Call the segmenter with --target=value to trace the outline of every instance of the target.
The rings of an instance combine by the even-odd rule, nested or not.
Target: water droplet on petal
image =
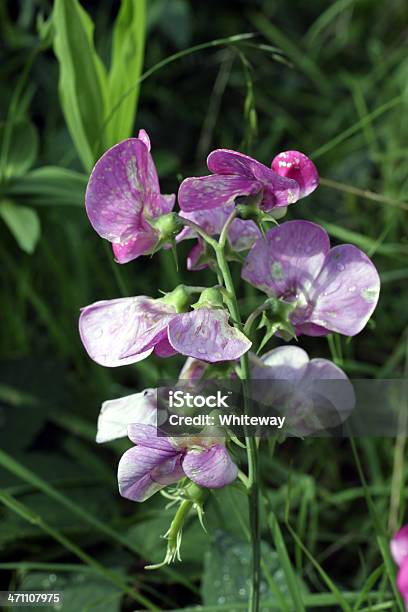
[[[337,270],[342,271],[344,271],[345,267],[344,264],[338,263],[336,266]]]
[[[374,302],[376,301],[378,297],[379,289],[376,287],[372,288],[368,288],[364,289],[361,291],[361,295],[365,301],[369,302]]]

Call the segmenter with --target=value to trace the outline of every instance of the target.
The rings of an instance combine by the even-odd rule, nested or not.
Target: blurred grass
[[[1,115],[10,143],[3,144],[0,198],[34,210],[41,223],[41,234],[32,256],[20,250],[8,227],[1,225],[1,300],[2,304],[0,426],[1,461],[0,481],[2,500],[0,538],[2,588],[29,584],[39,589],[45,577],[73,575],[63,588],[73,596],[72,611],[102,607],[91,604],[80,578],[90,573],[76,562],[77,548],[108,572],[119,573],[124,583],[119,591],[123,608],[131,610],[134,590],[164,610],[199,603],[204,551],[216,545],[191,522],[183,543],[183,564],[155,574],[143,572],[144,563],[161,559],[164,546],[161,538],[171,517],[159,496],[141,507],[119,499],[114,478],[117,461],[125,441],[102,448],[94,444],[95,423],[101,401],[154,385],[159,378],[176,376],[182,360],[152,360],[112,371],[93,364],[85,355],[77,334],[78,308],[95,300],[172,289],[175,282],[210,283],[207,272],[191,275],[175,268],[170,252],[119,267],[112,262],[110,251],[90,228],[83,210],[83,194],[87,179],[65,123],[58,96],[58,65],[45,32],[40,46],[35,25],[39,14],[49,16],[51,3],[39,0],[0,4],[3,46],[0,51]],[[403,0],[375,3],[365,0],[346,0],[285,3],[281,0],[199,2],[151,0],[147,9],[145,58],[134,134],[142,126],[149,132],[164,194],[175,191],[182,176],[205,173],[205,154],[214,147],[242,147],[267,164],[278,150],[297,148],[313,156],[324,179],[317,193],[293,207],[288,218],[307,218],[323,223],[334,242],[351,241],[370,254],[382,275],[381,301],[368,328],[356,338],[301,339],[310,355],[332,357],[352,376],[397,377],[406,376],[408,315],[407,258],[408,157],[407,96],[408,68],[408,6]],[[263,559],[266,595],[276,593],[266,609],[305,609],[402,610],[394,591],[394,570],[387,549],[389,506],[397,504],[397,521],[403,521],[407,490],[405,452],[390,439],[359,439],[352,454],[348,440],[290,440],[277,446],[273,458],[265,446],[261,465],[265,489],[264,539],[278,550],[289,591],[280,591],[269,557]],[[112,28],[119,4],[108,1],[85,3],[95,26],[95,47],[103,63],[109,65]],[[235,491],[233,505],[226,494],[212,495],[205,518],[209,534],[220,528],[244,539],[235,510],[243,505]],[[40,146],[25,151],[12,132],[19,121],[38,134]],[[245,601],[221,602],[202,610],[245,609]],[[118,610],[118,591],[112,590],[103,610]],[[295,578],[301,577],[308,590],[303,593]],[[254,296],[250,288],[242,287],[242,297]],[[254,37],[229,39],[252,31]],[[40,517],[37,527],[26,519]],[[271,512],[279,522],[268,523]]]

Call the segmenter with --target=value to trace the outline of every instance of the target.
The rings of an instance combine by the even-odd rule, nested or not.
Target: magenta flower
[[[397,579],[397,586],[402,596],[407,610],[408,610],[408,525],[405,525],[395,534],[390,543],[391,554],[399,568]]]
[[[138,138],[129,138],[110,148],[98,161],[93,170],[88,183],[85,200],[87,213],[92,226],[99,235],[112,243],[114,255],[118,263],[126,263],[142,255],[151,253],[159,239],[159,232],[151,226],[150,222],[172,211],[175,201],[175,195],[161,195],[155,166],[150,153],[150,141],[145,131],[140,129]]]
[[[229,215],[235,206],[232,204],[224,207],[213,210],[199,210],[192,212],[182,212],[180,216],[190,220],[197,224],[209,235],[219,235]],[[234,219],[229,228],[228,233],[228,242],[234,251],[241,251],[248,250],[262,234],[254,222],[250,220]],[[207,267],[207,263],[201,260],[205,252],[205,245],[203,239],[197,236],[196,231],[186,226],[177,237],[178,242],[187,239],[198,238],[197,243],[193,247],[187,257],[187,270],[199,270]]]
[[[109,367],[125,365],[143,360],[153,352],[160,357],[168,357],[177,353],[211,362],[225,361],[237,359],[250,348],[251,343],[243,333],[229,325],[227,312],[218,308],[198,308],[190,312],[178,313],[174,305],[143,296],[96,302],[82,309],[79,322],[80,335],[84,346],[90,357],[99,364]]]
[[[295,151],[289,151],[281,153],[273,159],[271,169],[252,158],[239,152],[225,149],[219,149],[211,152],[207,159],[207,166],[212,174],[208,176],[189,178],[185,179],[180,187],[178,196],[180,207],[184,211],[189,212],[216,208],[233,204],[237,197],[261,195],[260,208],[267,212],[279,207],[285,207],[314,191],[319,183],[318,173],[312,161],[302,153]]]
[[[380,287],[380,280],[376,269],[371,261],[361,250],[350,244],[341,245],[330,249],[329,237],[323,228],[313,223],[305,221],[290,221],[268,231],[266,238],[258,240],[252,248],[247,257],[242,270],[243,278],[269,295],[287,302],[292,302],[294,306],[290,319],[295,328],[297,334],[317,336],[335,332],[350,336],[358,334],[364,327],[375,309],[378,299]]]
[[[201,487],[212,488],[221,488],[231,483],[236,479],[238,471],[222,441],[217,438],[181,438],[177,440],[163,437],[158,437],[156,427],[149,425],[131,424],[128,428],[128,435],[131,441],[138,445],[125,452],[119,463],[118,470],[119,490],[122,496],[131,500],[140,502],[144,501],[166,485],[174,483],[186,476]]]

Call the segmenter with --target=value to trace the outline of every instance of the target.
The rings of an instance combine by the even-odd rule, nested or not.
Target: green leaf
[[[31,203],[37,205],[65,205],[84,206],[84,199],[87,180],[87,175],[67,169],[50,166],[45,166],[29,172],[23,176],[10,182],[5,188],[5,192],[7,196],[15,198],[26,198]]]
[[[1,160],[0,175],[5,178],[23,175],[33,164],[38,154],[38,137],[37,130],[29,120],[23,119],[22,120],[12,121],[6,125],[0,126],[0,138]]]
[[[301,612],[305,610],[302,600],[302,596],[298,577],[295,572],[289,557],[283,537],[278,523],[275,516],[271,513],[269,520],[271,530],[280,565],[286,578],[286,580],[292,601],[295,609],[299,612]]]
[[[247,602],[250,588],[250,578],[251,544],[243,542],[218,529],[215,533],[211,546],[204,557],[204,569],[202,585],[203,606],[243,603]],[[271,578],[277,591],[285,600],[289,594],[286,578],[281,568],[278,555],[266,542],[262,542],[262,556],[266,563]],[[269,603],[276,600],[276,594],[268,593],[267,583],[263,577],[261,584],[262,595],[261,606],[264,596]],[[299,589],[304,588],[299,579]]]
[[[106,127],[107,135],[107,141],[110,146],[132,135],[140,88],[137,84],[143,65],[145,34],[145,0],[122,0],[121,7],[116,20],[113,31],[111,66],[110,70],[108,87],[109,95],[109,110],[112,110],[123,95],[123,101],[111,117]],[[124,96],[130,89],[132,90],[128,95]]]
[[[105,68],[95,50],[93,40],[93,22],[77,0],[55,0],[53,16],[54,38],[54,51],[58,59],[60,71],[59,82],[59,94],[62,108],[67,125],[79,156],[86,170],[90,170],[95,161],[104,149],[101,131],[107,108],[107,77]]]
[[[32,254],[40,236],[40,222],[36,211],[29,207],[18,205],[9,200],[2,200],[0,203],[0,215],[15,238],[21,249],[27,253]]]

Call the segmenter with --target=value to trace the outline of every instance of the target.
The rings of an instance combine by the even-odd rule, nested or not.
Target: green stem
[[[252,551],[251,576],[251,591],[248,612],[259,612],[260,584],[260,534],[259,511],[259,480],[258,449],[255,437],[245,435],[248,465],[248,488]],[[221,233],[220,240],[215,249],[218,266],[221,272],[227,292],[226,302],[235,326],[241,330],[242,324],[234,285],[229,267],[224,253],[227,231],[236,214],[235,209],[228,219]],[[240,360],[240,372],[239,376],[242,381],[244,396],[244,404],[245,414],[251,414],[250,394],[250,369],[248,353],[244,353]]]

